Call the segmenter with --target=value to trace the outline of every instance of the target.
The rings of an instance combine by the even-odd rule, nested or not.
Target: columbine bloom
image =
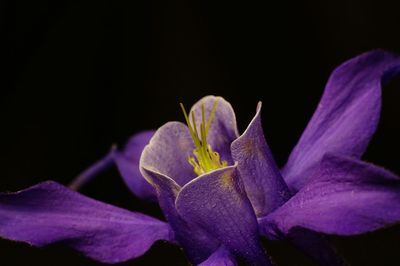
[[[282,170],[277,167],[263,135],[260,117],[261,103],[257,107],[257,113],[243,134],[239,135],[232,106],[222,98],[207,96],[194,105],[188,115],[184,109],[187,125],[179,122],[169,122],[155,132],[147,132],[134,136],[122,150],[115,150],[87,172],[93,173],[114,161],[130,189],[139,197],[158,201],[168,223],[140,214],[120,209],[88,198],[53,182],[45,182],[20,192],[0,195],[0,236],[41,246],[60,241],[99,261],[118,262],[140,256],[157,240],[166,240],[182,245],[191,263],[206,265],[235,265],[235,256],[252,265],[270,265],[269,259],[260,243],[260,234],[270,239],[286,238],[324,264],[340,263],[318,233],[349,236],[371,231],[400,221],[400,178],[386,170],[359,160],[363,153],[377,126],[380,111],[381,83],[400,70],[400,61],[398,57],[382,51],[373,51],[352,59],[336,69],[330,78],[318,108]]]

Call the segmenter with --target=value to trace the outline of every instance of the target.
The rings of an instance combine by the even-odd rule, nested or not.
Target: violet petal
[[[198,265],[199,266],[236,266],[237,264],[233,255],[223,246],[222,246],[214,252],[207,260]]]
[[[48,181],[15,193],[0,194],[0,236],[11,240],[22,241],[37,246],[42,246],[53,243],[62,242],[96,260],[107,263],[115,263],[125,261],[140,256],[146,252],[156,240],[171,240],[172,233],[168,224],[145,215],[128,211],[88,198],[57,183]]]
[[[179,214],[187,220],[198,224],[211,234],[217,238],[234,254],[242,258],[248,263],[252,265],[269,265],[269,262],[259,240],[258,227],[256,218],[252,207],[241,184],[235,166],[226,167],[200,176],[183,187],[176,200],[176,207]]]
[[[400,179],[392,173],[371,164],[363,162],[353,158],[326,155],[316,173],[309,183],[305,186],[284,205],[269,215],[259,220],[261,229],[265,235],[273,237],[277,230],[287,235],[294,227],[300,227],[327,234],[344,235],[354,235],[368,232],[391,225],[400,221]]]
[[[141,169],[143,174],[156,189],[158,197],[159,204],[165,216],[175,233],[175,239],[183,246],[188,258],[191,262],[196,264],[203,261],[212,254],[212,252],[218,248],[219,242],[196,224],[188,222],[177,213],[175,206],[176,198],[181,188],[174,180],[164,175],[142,167]]]
[[[119,171],[125,183],[132,192],[138,197],[145,200],[156,201],[156,193],[154,189],[144,178],[140,172],[139,167],[139,163],[141,154],[144,148],[149,142],[155,131],[150,130],[138,133],[132,136],[122,150],[114,151],[113,156],[114,160]]]
[[[171,178],[180,186],[182,186],[197,176],[194,172],[193,167],[189,164],[188,159],[189,156],[193,156],[192,153],[195,148],[187,126],[179,122],[168,122],[159,128],[143,151],[140,164],[145,168],[165,175]]]
[[[288,188],[282,177],[269,148],[265,140],[262,127],[260,114],[261,110],[261,103],[259,103],[256,114],[246,130],[241,136],[232,143],[231,147],[233,159],[238,163],[238,169],[248,196],[256,212],[257,217],[261,217],[266,215],[280,206],[288,200],[290,196]]]
[[[290,188],[296,191],[306,184],[325,153],[333,153],[348,156],[360,157],[365,150],[377,126],[379,118],[381,105],[381,80],[386,81],[397,72],[400,71],[400,57],[383,51],[377,50],[360,55],[337,67],[330,77],[319,105],[296,146],[293,150],[286,165],[283,170],[283,175]]]

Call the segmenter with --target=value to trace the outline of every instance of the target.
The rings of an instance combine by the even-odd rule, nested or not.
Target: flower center
[[[194,156],[188,156],[188,161],[193,168],[195,173],[199,175],[221,168],[227,166],[227,161],[221,161],[220,156],[217,152],[213,151],[211,145],[207,143],[207,138],[208,132],[212,122],[212,119],[215,113],[218,102],[218,97],[211,111],[211,113],[206,123],[204,107],[204,102],[201,106],[201,114],[202,114],[200,126],[200,135],[196,126],[196,120],[194,112],[191,112],[191,121],[182,103],[180,103],[189,131],[195,146],[195,148],[192,152]]]

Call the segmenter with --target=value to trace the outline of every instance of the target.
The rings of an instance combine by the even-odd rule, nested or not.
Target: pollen
[[[188,157],[188,161],[190,165],[192,165],[194,171],[197,175],[201,175],[208,172],[227,166],[227,161],[222,161],[218,152],[214,151],[210,144],[207,143],[207,138],[210,126],[218,104],[218,97],[214,104],[209,117],[206,124],[204,102],[201,106],[201,121],[199,130],[197,129],[196,122],[196,118],[194,112],[191,112],[191,117],[189,117],[182,103],[180,103],[188,128],[194,144],[195,148],[192,153],[194,155]]]

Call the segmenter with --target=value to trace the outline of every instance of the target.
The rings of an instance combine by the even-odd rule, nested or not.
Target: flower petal
[[[135,213],[93,200],[54,182],[48,181],[16,193],[0,194],[0,236],[11,240],[22,241],[37,246],[42,246],[53,243],[62,242],[67,245],[98,261],[109,263],[115,263],[125,261],[140,256],[146,252],[156,240],[170,240],[172,235],[169,227],[166,223],[139,213]]]
[[[226,160],[229,164],[233,164],[230,148],[230,145],[239,135],[236,122],[236,117],[233,109],[229,102],[227,102],[223,97],[205,96],[192,106],[190,113],[194,112],[196,119],[196,123],[198,128],[198,132],[200,132],[200,124],[202,116],[202,104],[204,104],[205,114],[205,120],[207,121],[210,115],[217,98],[218,102],[208,134],[207,140],[214,150],[220,154],[222,160]]]
[[[141,154],[144,148],[149,142],[156,131],[150,130],[138,133],[132,136],[122,150],[118,150],[113,153],[114,160],[119,171],[124,181],[130,190],[137,196],[142,199],[154,201],[156,200],[156,193],[154,189],[144,178],[140,172],[139,167],[139,162]]]
[[[294,227],[301,227],[328,234],[343,235],[355,235],[371,231],[388,226],[400,221],[400,179],[388,171],[373,165],[350,158],[327,155],[323,160],[320,167],[311,181],[285,204],[274,212],[260,220],[261,227],[264,234],[273,236],[277,229],[285,234],[289,233]]]
[[[176,200],[176,207],[179,214],[187,220],[198,224],[212,235],[219,239],[233,254],[237,255],[253,265],[270,265],[264,252],[259,239],[257,221],[251,205],[240,183],[240,180],[235,166],[226,167],[200,176],[183,187]]]
[[[229,251],[223,246],[222,246],[214,252],[206,261],[202,262],[199,266],[233,266],[237,265],[235,259]]]
[[[194,178],[196,175],[193,170],[193,168],[189,163],[187,158],[190,156],[195,148],[188,129],[187,126],[179,122],[168,122],[158,129],[148,144],[143,151],[141,159],[141,165],[145,168],[172,178],[179,186],[182,186]]]
[[[160,173],[155,172],[152,170],[141,166],[141,171],[146,178],[156,189],[160,206],[163,211],[165,216],[175,233],[175,239],[183,246],[188,257],[192,263],[197,264],[203,261],[212,254],[212,252],[218,248],[219,244],[217,240],[209,235],[209,234],[194,223],[189,223],[177,213],[175,206],[175,200],[181,188],[174,180]]]
[[[257,107],[257,112],[255,116],[244,133],[232,143],[231,147],[233,159],[238,163],[238,168],[248,196],[256,212],[257,217],[265,216],[272,211],[286,202],[290,198],[289,190],[281,175],[279,170],[273,158],[270,150],[265,140],[262,127],[260,114],[261,110],[261,101]]]
[[[286,165],[283,170],[283,175],[290,188],[297,191],[304,185],[318,166],[320,161],[325,153],[333,153],[348,156],[361,157],[376,129],[379,118],[381,103],[381,80],[386,81],[397,72],[400,71],[400,57],[379,50],[366,53],[350,60],[340,66],[332,73],[318,107],[298,143],[292,152]]]

